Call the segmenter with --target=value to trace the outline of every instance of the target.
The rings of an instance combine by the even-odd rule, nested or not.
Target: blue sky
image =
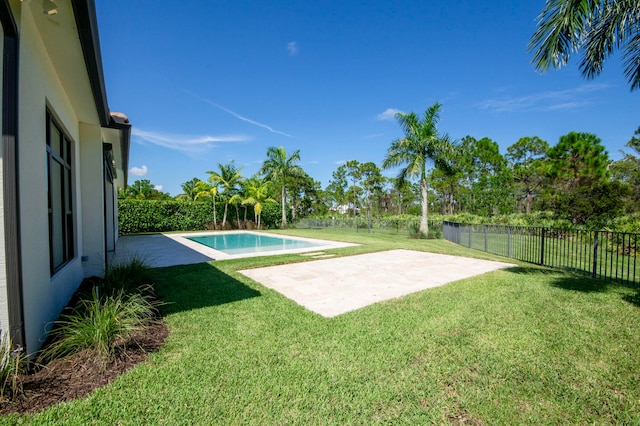
[[[108,99],[111,110],[127,113],[133,125],[128,182],[145,178],[173,196],[181,193],[180,184],[194,177],[205,180],[218,163],[237,162],[246,177],[258,172],[269,146],[283,146],[290,152],[300,149],[302,167],[325,187],[339,164],[348,160],[381,162],[390,143],[402,135],[393,112],[422,112],[436,101],[442,104],[440,129],[456,139],[469,135],[477,138],[488,137],[499,143],[502,153],[522,136],[539,136],[553,145],[570,130],[598,134],[614,160],[640,124],[640,92],[630,92],[617,57],[609,59],[601,76],[591,81],[582,78],[577,67],[580,58],[575,56],[568,67],[539,75],[531,65],[527,45],[545,1],[482,0],[420,1],[310,1],[129,0],[96,0],[101,46]],[[397,171],[389,170],[384,173],[393,177]]]

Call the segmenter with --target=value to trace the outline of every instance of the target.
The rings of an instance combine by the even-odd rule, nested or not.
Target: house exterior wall
[[[98,272],[97,260],[104,260],[102,197],[102,186],[96,175],[102,176],[101,136],[97,113],[95,123],[80,123],[78,116],[80,112],[69,98],[43,42],[30,9],[23,7],[20,19],[19,131],[20,139],[19,175],[20,187],[23,299],[25,337],[28,353],[34,353],[46,339],[46,334],[85,276]],[[75,256],[51,277],[49,262],[49,235],[47,189],[46,142],[46,116],[47,108],[73,143],[73,185]],[[85,254],[85,248],[92,262],[87,262],[86,268],[80,258]],[[88,90],[86,96],[91,97],[92,93]],[[83,116],[87,117],[87,111],[82,111]],[[82,69],[76,72],[87,72]]]
[[[85,276],[103,276],[105,265],[104,214],[103,179],[103,156],[101,128],[98,126],[80,123],[80,136],[81,145],[79,161],[80,165],[92,165],[92,167],[81,167],[76,184],[82,193],[82,216],[81,229],[88,231],[81,233],[83,250],[81,254],[89,259],[82,263]]]

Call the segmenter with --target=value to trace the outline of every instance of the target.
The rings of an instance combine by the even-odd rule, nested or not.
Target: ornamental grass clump
[[[12,347],[12,342],[7,332],[0,333],[0,400],[10,399],[14,400],[20,389],[17,378],[23,372],[25,363],[20,351],[14,351]]]
[[[141,286],[149,290],[148,284],[152,282],[152,274],[151,269],[145,261],[137,256],[134,256],[127,260],[127,261],[111,265],[106,269],[104,279],[101,286],[103,292],[114,294],[121,290],[128,292],[140,292]]]
[[[52,343],[44,350],[41,356],[45,361],[86,351],[93,355],[105,365],[115,359],[118,347],[127,344],[135,334],[145,325],[154,319],[156,312],[156,304],[148,297],[138,292],[128,294],[122,289],[110,294],[99,295],[95,288],[89,299],[81,300],[73,311],[62,316],[57,322],[51,333]]]

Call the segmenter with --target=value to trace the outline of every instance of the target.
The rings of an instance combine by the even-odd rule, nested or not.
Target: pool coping
[[[294,236],[286,234],[277,234],[257,231],[237,230],[231,231],[208,231],[196,232],[174,233],[167,233],[162,235],[186,247],[214,260],[226,260],[251,257],[279,255],[282,254],[294,254],[312,252],[316,252],[333,249],[346,247],[357,246],[358,244]],[[282,238],[307,242],[317,244],[317,246],[311,247],[283,250],[263,251],[251,253],[235,254],[231,255],[196,242],[189,239],[191,237],[218,235],[224,235],[236,234],[248,234],[269,236],[277,238]]]

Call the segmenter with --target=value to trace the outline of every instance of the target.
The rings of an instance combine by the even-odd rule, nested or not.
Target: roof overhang
[[[97,113],[102,127],[119,130],[121,134],[120,143],[121,162],[124,176],[124,184],[126,187],[129,158],[129,151],[131,132],[131,125],[127,117],[123,114],[110,112],[107,100],[100,45],[96,9],[94,0],[72,0],[73,9],[78,33],[89,78]]]
[[[86,67],[100,124],[104,127],[108,127],[111,123],[111,116],[109,110],[106,93],[103,70],[95,5],[95,0],[72,0],[73,10],[78,33]]]
[[[98,19],[96,13],[95,0],[77,0],[72,2],[78,33],[91,88],[101,126],[106,128],[120,130],[120,157],[124,180],[123,185],[127,186],[127,172],[129,168],[129,149],[131,138],[131,125],[128,118],[123,114],[110,112],[104,80],[104,74],[102,66],[102,57],[100,49],[100,38],[98,32]]]
[[[128,119],[124,114],[118,113],[110,113],[110,124],[106,128],[119,130],[120,136],[120,161],[122,166],[123,178],[123,187],[127,186],[129,155],[129,150],[131,134],[131,125]]]

